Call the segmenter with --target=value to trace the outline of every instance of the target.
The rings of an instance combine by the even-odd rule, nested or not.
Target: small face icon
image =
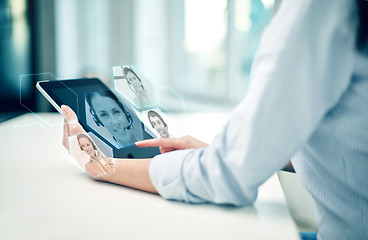
[[[136,92],[140,92],[144,90],[141,82],[134,73],[133,73],[129,71],[126,75],[127,79],[127,80],[129,84]]]
[[[90,140],[86,137],[83,137],[79,139],[79,144],[81,149],[85,152],[91,157],[94,156],[94,149],[93,145]]]
[[[124,144],[129,143],[132,137],[133,133],[132,123],[128,120],[126,114],[116,102],[112,98],[105,96],[96,96],[92,98],[91,103],[100,121],[104,126],[110,133],[119,143]]]
[[[160,136],[164,138],[168,138],[170,137],[167,126],[166,125],[159,117],[155,116],[150,116],[149,119],[154,129],[158,132]]]

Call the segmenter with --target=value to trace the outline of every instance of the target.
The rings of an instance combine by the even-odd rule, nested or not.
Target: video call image
[[[157,137],[165,138],[169,138],[173,137],[172,133],[173,133],[174,129],[173,131],[171,120],[166,116],[157,108],[153,109],[152,109],[142,112],[143,119],[141,120],[145,123],[146,127],[146,131],[147,130],[152,133]]]
[[[85,98],[85,109],[87,125],[106,140],[118,149],[134,144],[136,141],[143,140],[143,130],[144,130],[140,121],[133,110],[123,103],[122,99],[117,97],[112,91],[108,90],[109,91],[99,91],[86,93]]]
[[[112,173],[115,169],[115,164],[114,159],[107,157],[102,153],[93,140],[87,133],[83,133],[69,138],[69,143],[70,155],[80,168],[81,168],[91,176],[96,177]]]
[[[137,109],[146,109],[154,105],[155,103],[154,101],[153,88],[149,80],[142,74],[136,69],[132,66],[114,66],[113,70],[115,89],[125,98]]]

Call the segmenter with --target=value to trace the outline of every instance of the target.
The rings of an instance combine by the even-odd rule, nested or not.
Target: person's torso
[[[339,101],[324,117],[316,130],[306,144],[292,158],[293,165],[307,190],[312,194],[315,202],[317,224],[319,229],[319,239],[368,239],[368,55],[357,54],[354,71],[348,88]]]

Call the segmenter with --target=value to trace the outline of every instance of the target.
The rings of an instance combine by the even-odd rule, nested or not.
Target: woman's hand
[[[187,135],[179,138],[159,138],[147,140],[140,141],[135,143],[137,147],[159,147],[161,153],[164,153],[176,150],[193,149],[206,147],[209,145],[197,139]]]
[[[65,116],[64,123],[64,129],[63,138],[62,142],[65,148],[69,149],[69,142],[68,138],[71,136],[77,135],[83,133],[85,133],[85,131],[79,123],[77,117],[75,113],[69,106],[63,105],[62,104],[61,108]]]
[[[86,171],[90,176],[99,181],[105,181],[114,183],[134,188],[153,193],[157,193],[157,191],[153,185],[150,179],[149,172],[149,167],[151,159],[117,159],[115,166],[111,159],[105,157],[104,159],[108,164],[104,165],[110,170],[109,174],[101,175],[102,169],[94,162],[90,162],[86,164]],[[64,124],[63,145],[69,150],[69,137],[83,133],[86,133],[82,126],[79,123],[76,115],[70,107],[63,105],[61,108],[64,113],[65,117]]]

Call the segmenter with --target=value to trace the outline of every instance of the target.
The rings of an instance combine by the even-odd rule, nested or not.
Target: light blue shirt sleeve
[[[356,11],[353,0],[284,0],[275,16],[263,35],[258,54],[253,63],[250,88],[246,97],[237,107],[221,132],[215,138],[208,148],[178,151],[156,156],[152,161],[150,167],[150,177],[158,192],[165,198],[197,203],[204,202],[211,202],[223,204],[246,205],[252,204],[256,200],[258,187],[287,163],[295,152],[306,142],[322,120],[325,114],[338,103],[339,99],[349,86],[353,69],[356,34],[356,20],[352,15]]]

